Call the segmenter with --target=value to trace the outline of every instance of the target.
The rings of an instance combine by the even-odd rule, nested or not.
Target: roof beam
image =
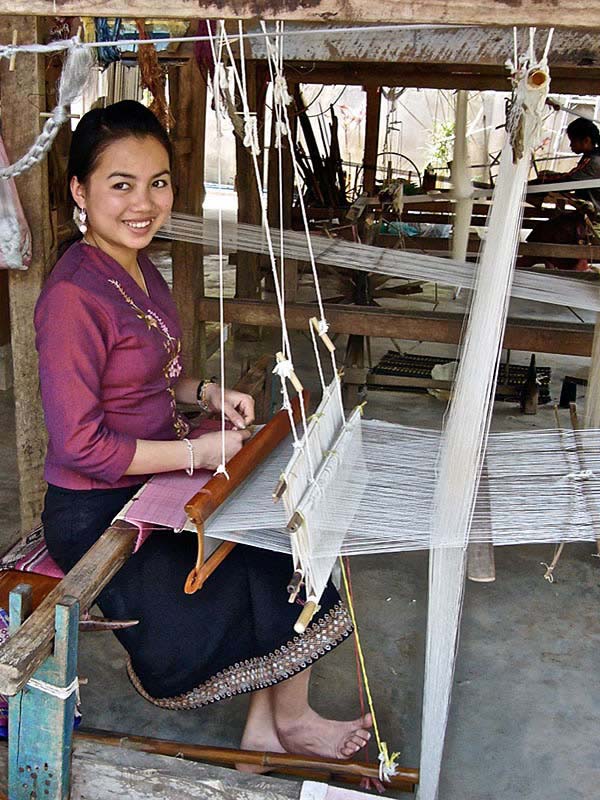
[[[370,0],[285,0],[225,0],[203,3],[198,0],[128,0],[127,15],[133,17],[187,18],[228,18],[282,20],[325,23],[329,22],[359,24],[370,23],[427,24],[437,25],[444,24],[504,26],[549,26],[572,28],[575,19],[579,28],[600,29],[600,0],[589,0],[583,13],[580,0],[538,0],[532,4],[529,0],[421,0],[417,3],[406,0],[380,0],[376,4]],[[62,0],[58,4],[53,0],[0,0],[0,14],[53,16],[58,12],[64,16],[115,16],[123,11],[122,3],[112,0]]]

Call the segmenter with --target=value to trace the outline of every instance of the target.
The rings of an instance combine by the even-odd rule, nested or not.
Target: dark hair
[[[576,139],[581,140],[587,137],[591,139],[593,146],[596,148],[600,147],[600,132],[594,123],[586,118],[578,117],[567,126],[567,135],[572,139]]]
[[[153,113],[141,103],[130,100],[124,100],[103,108],[89,110],[81,119],[73,133],[69,154],[68,171],[68,183],[75,176],[82,184],[89,178],[104,150],[115,141],[132,136],[142,138],[150,136],[154,138],[165,147],[171,164],[172,158],[172,149],[170,140],[166,131]]]

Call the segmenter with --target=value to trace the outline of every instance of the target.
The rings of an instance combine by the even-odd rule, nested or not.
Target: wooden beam
[[[33,311],[46,274],[55,260],[54,238],[51,226],[49,207],[47,161],[43,161],[16,179],[17,188],[33,237],[33,255],[31,265],[27,271],[10,270],[9,275],[10,311],[11,315],[17,447],[17,460],[19,476],[21,524],[24,531],[32,527],[39,521],[45,488],[42,472],[46,446],[46,434],[40,399],[37,357],[33,324]],[[28,55],[17,59],[15,71],[10,73],[8,61],[4,58],[0,64],[0,95],[2,106],[3,137],[9,156],[13,161],[27,151],[40,130],[40,112],[46,111],[45,62],[42,56]],[[29,17],[0,18],[0,42],[12,41],[13,30],[17,30],[18,42],[44,41],[44,27],[41,20]]]
[[[335,333],[456,344],[460,342],[464,318],[462,314],[395,311],[378,308],[335,305],[325,305],[325,312],[331,331]],[[561,323],[509,318],[506,331],[503,347],[513,350],[587,356],[591,354],[593,326],[584,324],[572,325]],[[225,322],[272,327],[280,327],[279,311],[276,304],[263,301],[225,300]],[[286,306],[286,320],[288,328],[307,331],[310,317],[315,316],[315,305],[310,303],[297,303]],[[218,298],[204,298],[200,304],[200,315],[207,320],[218,320]]]
[[[506,26],[573,27],[574,22],[582,29],[600,28],[600,0],[590,0],[583,14],[580,0],[564,0],[559,4],[552,0],[539,0],[534,4],[521,0],[491,0],[474,2],[449,0],[422,0],[418,3],[401,0],[382,0],[376,3],[365,0],[289,0],[284,5],[278,0],[266,0],[259,4],[250,0],[236,0],[200,3],[190,0],[129,0],[126,13],[131,17],[185,18],[230,18],[255,19],[258,12],[264,20],[291,20],[326,23],[333,20],[350,24],[395,22],[399,24],[468,25]],[[61,0],[60,11],[63,16],[115,16],[115,4],[110,0]],[[0,13],[10,15],[26,13],[41,16],[51,16],[56,12],[52,0],[1,0]]]
[[[174,210],[201,216],[205,193],[204,186],[205,131],[206,111],[206,84],[194,60],[190,59],[181,65],[169,67],[170,102],[176,121],[172,135],[174,147],[174,161],[173,168],[176,191]],[[189,375],[202,376],[208,355],[205,325],[197,313],[197,302],[204,294],[203,246],[175,240],[172,245],[173,295],[178,308],[182,329],[182,349],[184,366]]]
[[[333,61],[323,62],[298,61],[293,63],[294,73],[304,83],[333,85],[340,84],[371,86],[398,86],[412,88],[430,88],[510,91],[507,69],[503,66],[476,66],[472,64],[449,63],[443,64],[382,62],[378,63],[355,62],[350,59],[344,62]],[[583,67],[551,67],[553,92],[568,94],[576,83],[578,92],[582,94],[600,94],[600,70],[597,66]]]
[[[288,23],[286,25],[285,60],[296,68],[300,63],[336,62],[340,64],[347,62],[372,64],[384,61],[393,69],[401,65],[442,65],[449,70],[464,71],[464,66],[500,68],[501,74],[506,74],[506,57],[513,49],[513,33],[511,28],[496,28],[484,25],[451,28],[445,27],[400,28],[393,30],[375,29],[371,31],[363,28],[354,32],[345,26],[338,33],[334,22],[325,36],[306,34],[307,28],[319,28],[317,23]],[[600,44],[594,32],[573,28],[554,31],[548,64],[553,78],[556,69],[571,68],[584,72],[600,62]],[[249,58],[261,60],[267,58],[264,36],[248,39]],[[258,24],[249,23],[246,28],[250,32],[260,34],[261,30]],[[546,35],[546,30],[537,32],[542,37]],[[302,35],[293,35],[298,31],[302,31]]]
[[[370,196],[374,194],[377,162],[381,100],[381,91],[379,86],[369,86],[365,88],[366,96],[365,139],[363,158],[363,191]]]

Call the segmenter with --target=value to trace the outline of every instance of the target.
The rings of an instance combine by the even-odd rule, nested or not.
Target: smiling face
[[[76,176],[71,179],[71,191],[75,203],[86,210],[88,218],[88,232],[85,236],[127,269],[134,268],[139,250],[147,246],[170,213],[173,201],[173,195],[168,154],[164,146],[152,136],[139,137],[129,136],[112,143],[102,152],[94,169],[85,183],[80,183]]]

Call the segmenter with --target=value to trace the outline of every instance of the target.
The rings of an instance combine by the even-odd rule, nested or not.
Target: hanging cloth
[[[31,233],[25,217],[13,177],[8,179],[0,179],[0,269],[18,269],[25,270],[31,264],[32,250]],[[0,136],[0,170],[10,164],[3,142]]]

